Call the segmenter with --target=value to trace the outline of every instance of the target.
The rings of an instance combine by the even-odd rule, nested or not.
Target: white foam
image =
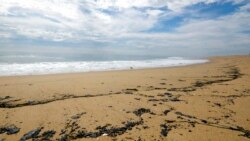
[[[178,57],[170,57],[172,58],[163,59],[151,60],[129,61],[92,61],[70,62],[49,62],[31,63],[25,64],[11,63],[0,63],[0,76],[6,76],[27,75],[31,75],[50,74],[61,73],[82,72],[98,71],[117,70],[124,70],[132,68],[135,69],[147,68],[164,67],[182,66],[187,65],[203,63],[208,62],[208,60],[203,60],[185,59]]]

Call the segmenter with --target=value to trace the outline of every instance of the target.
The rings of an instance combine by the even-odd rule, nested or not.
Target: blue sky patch
[[[230,2],[216,2],[208,4],[203,3],[199,3],[188,7],[186,9],[188,10],[195,11],[194,15],[193,16],[196,16],[202,18],[215,18],[223,16],[230,14],[232,14],[238,10],[244,4],[237,4]],[[189,15],[191,16],[193,15]]]

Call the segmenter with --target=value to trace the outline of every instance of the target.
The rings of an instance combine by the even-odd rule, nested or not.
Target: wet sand
[[[119,71],[97,72],[32,76],[24,76],[0,77],[0,141],[4,140],[8,141],[23,140],[59,140],[63,141],[76,140],[136,140],[197,141],[248,141],[250,137],[250,56],[230,56],[226,57],[216,57],[210,58],[210,63],[180,67]]]

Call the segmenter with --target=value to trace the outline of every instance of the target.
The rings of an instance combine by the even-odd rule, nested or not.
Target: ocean
[[[85,72],[98,71],[122,70],[134,69],[153,68],[166,67],[183,66],[187,65],[205,63],[209,61],[205,59],[195,59],[179,57],[155,58],[148,58],[142,59],[144,58],[136,59],[131,58],[129,59],[120,59],[114,60],[116,59],[99,60],[91,59],[93,60],[81,58],[83,59],[76,58],[78,59],[68,59],[57,57],[42,56],[30,55],[10,55],[6,56],[2,55],[0,58],[0,76],[9,76],[32,75],[50,74],[65,73]]]

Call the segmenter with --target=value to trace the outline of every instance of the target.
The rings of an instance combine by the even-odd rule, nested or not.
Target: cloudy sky
[[[197,57],[216,55],[241,54],[248,54],[250,51],[250,0],[0,0],[0,54],[36,54],[40,53],[47,54],[93,55],[112,56],[189,56],[199,56]]]

